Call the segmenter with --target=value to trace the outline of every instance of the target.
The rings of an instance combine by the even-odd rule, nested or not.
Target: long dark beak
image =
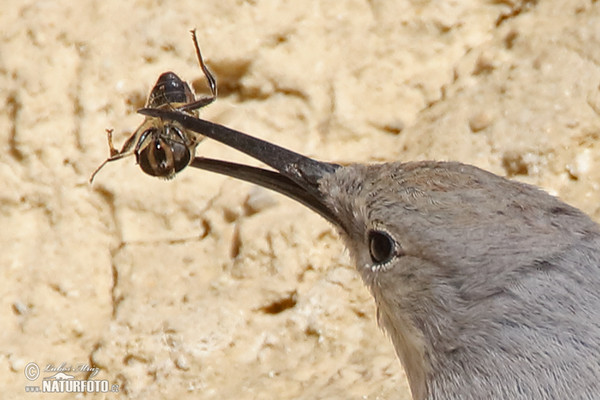
[[[250,182],[281,193],[303,204],[338,226],[342,226],[336,215],[325,205],[322,194],[319,189],[319,180],[325,176],[334,172],[340,166],[336,164],[320,162],[273,144],[218,124],[196,118],[182,112],[149,108],[145,108],[137,111],[144,115],[178,122],[184,128],[198,133],[236,149],[272,167],[275,171],[224,161],[201,157],[197,157],[189,164],[193,167],[207,170]]]

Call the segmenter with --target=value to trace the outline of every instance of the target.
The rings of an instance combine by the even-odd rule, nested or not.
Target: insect
[[[126,141],[120,151],[113,146],[112,137],[112,130],[107,130],[107,136],[110,154],[108,158],[94,171],[90,179],[90,184],[98,172],[109,162],[118,160],[133,155],[143,171],[149,175],[171,179],[180,171],[190,164],[194,157],[196,147],[203,138],[200,134],[184,129],[179,123],[152,117],[147,117],[144,121]],[[195,30],[191,31],[198,61],[207,81],[211,93],[208,97],[196,98],[189,85],[172,72],[166,72],[160,75],[150,94],[146,104],[146,108],[177,110],[197,117],[199,109],[213,102],[217,96],[217,87],[215,78],[204,63],[197,40]]]

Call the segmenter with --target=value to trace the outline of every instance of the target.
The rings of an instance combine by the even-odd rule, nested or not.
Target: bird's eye
[[[368,235],[369,249],[371,258],[374,264],[383,264],[391,260],[396,254],[396,244],[393,238],[387,232],[371,230]]]

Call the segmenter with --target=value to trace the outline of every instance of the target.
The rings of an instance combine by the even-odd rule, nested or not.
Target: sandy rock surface
[[[171,69],[202,93],[207,92],[188,31],[196,26],[202,51],[219,84],[219,100],[202,111],[202,116],[319,159],[346,162],[431,159],[458,160],[545,188],[599,220],[600,4],[592,1],[468,1],[432,2],[307,0],[302,2],[213,0],[168,2],[152,1],[5,1],[0,12],[0,155],[0,327],[0,392],[3,398],[34,398],[24,387],[42,385],[42,378],[55,374],[47,366],[63,367],[78,380],[90,375],[76,369],[86,365],[100,368],[94,379],[107,380],[118,393],[88,394],[84,398],[161,399],[410,399],[405,377],[388,340],[376,325],[374,304],[332,227],[317,215],[281,196],[246,183],[189,168],[169,182],[144,175],[131,158],[106,165],[90,187],[87,178],[108,153],[104,130],[112,127],[119,147],[144,118],[136,114],[160,73]],[[257,165],[254,161],[207,139],[198,148],[199,154]],[[27,381],[24,370],[32,372],[31,361],[41,368],[38,379]],[[53,399],[80,398],[67,393],[47,395]]]

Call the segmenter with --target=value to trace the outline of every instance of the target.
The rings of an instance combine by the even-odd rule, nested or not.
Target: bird
[[[197,156],[190,166],[238,178],[279,192],[305,205],[332,223],[342,238],[362,279],[374,298],[378,322],[390,338],[407,377],[414,400],[487,399],[600,399],[600,227],[586,214],[537,187],[505,178],[471,165],[449,161],[417,161],[343,165],[318,161],[238,131],[176,111],[151,109],[141,109],[142,114],[180,123],[184,127],[243,152],[270,166],[272,170]]]

